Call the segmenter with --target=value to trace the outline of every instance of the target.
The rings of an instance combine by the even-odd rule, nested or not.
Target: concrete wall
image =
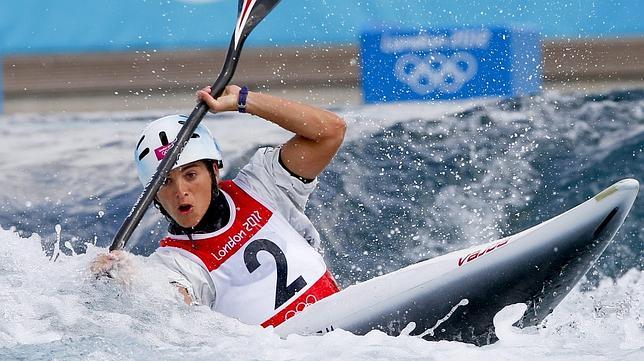
[[[23,56],[7,57],[4,62],[5,97],[9,100],[21,97],[104,94],[140,94],[178,92],[190,92],[197,87],[211,83],[216,77],[224,60],[225,50],[211,51],[107,53],[93,54]],[[257,89],[276,88],[321,87],[349,88],[359,86],[360,71],[357,47],[351,45],[330,47],[251,48],[244,51],[233,81],[239,84],[246,84]],[[544,82],[551,82],[644,80],[644,37],[618,40],[567,41],[544,41],[542,52],[544,59]]]

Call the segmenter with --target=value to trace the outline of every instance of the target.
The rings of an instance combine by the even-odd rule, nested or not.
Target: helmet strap
[[[208,160],[203,160],[203,161],[207,168],[211,177],[211,202],[215,200],[219,194],[220,192],[218,185],[218,182],[214,167],[217,163],[213,160],[207,159]]]

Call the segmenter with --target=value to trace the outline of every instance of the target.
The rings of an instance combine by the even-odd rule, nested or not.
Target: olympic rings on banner
[[[425,95],[435,91],[440,91],[446,93],[454,93],[458,91],[470,80],[476,75],[478,68],[477,60],[470,54],[466,52],[459,52],[448,56],[438,53],[430,54],[423,58],[414,54],[405,54],[398,59],[395,65],[395,74],[398,79],[409,86],[412,90],[418,94]]]

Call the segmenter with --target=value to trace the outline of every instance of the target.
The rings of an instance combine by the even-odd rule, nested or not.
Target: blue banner
[[[405,30],[375,29],[364,32],[361,37],[362,80],[364,99],[367,103],[406,100],[456,99],[485,96],[512,96],[539,92],[541,84],[541,49],[540,38],[536,32],[500,27],[461,27],[457,28],[419,30]]]

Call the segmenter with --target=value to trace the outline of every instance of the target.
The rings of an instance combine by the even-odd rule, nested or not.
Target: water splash
[[[55,227],[56,236],[56,240],[54,244],[54,249],[52,254],[49,261],[56,262],[61,253],[60,247],[61,239],[62,228],[60,224],[56,224]]]
[[[452,315],[459,307],[468,305],[470,300],[466,299],[462,299],[442,318],[437,321],[434,326],[429,329],[426,330],[417,337],[421,338],[428,335],[433,336],[436,329],[443,323],[449,319]]]

